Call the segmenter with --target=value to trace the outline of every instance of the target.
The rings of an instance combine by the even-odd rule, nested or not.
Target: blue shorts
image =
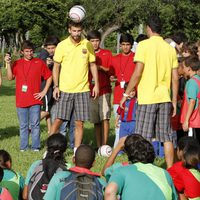
[[[131,121],[127,122],[122,121],[120,125],[119,138],[129,135],[130,135],[135,133],[135,123],[136,123],[135,121]]]

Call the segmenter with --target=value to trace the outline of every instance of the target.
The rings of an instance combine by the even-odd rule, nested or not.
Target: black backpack
[[[47,190],[50,180],[44,172],[43,167],[43,160],[34,170],[33,174],[30,179],[28,186],[28,200],[42,200]],[[58,167],[56,171],[61,171],[66,170],[64,166],[62,167]]]
[[[60,200],[103,200],[103,187],[98,180],[98,179],[96,176],[87,174],[85,173],[77,173],[73,172],[65,179],[65,183],[62,189],[61,190]]]

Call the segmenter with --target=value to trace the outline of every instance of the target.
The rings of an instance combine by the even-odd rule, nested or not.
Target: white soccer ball
[[[79,5],[76,5],[72,7],[69,12],[69,16],[71,20],[77,23],[81,22],[85,17],[86,16],[86,12],[83,6]]]
[[[99,147],[98,151],[98,155],[106,157],[109,157],[112,153],[112,148],[108,145],[104,145],[100,147]]]

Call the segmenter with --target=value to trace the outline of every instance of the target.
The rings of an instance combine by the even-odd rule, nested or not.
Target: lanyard
[[[29,65],[29,67],[26,74],[25,73],[25,62],[27,61],[23,60],[23,74],[25,82],[26,84],[27,82],[27,81],[30,69],[31,68],[32,60],[31,60],[27,62]],[[30,62],[30,63],[29,64],[29,62]]]
[[[125,67],[122,67],[122,55],[123,56],[121,53],[120,60],[120,69],[122,80],[123,80],[124,75],[126,68],[128,64],[128,63],[131,53],[128,55],[127,61],[126,59],[125,65],[123,65]]]

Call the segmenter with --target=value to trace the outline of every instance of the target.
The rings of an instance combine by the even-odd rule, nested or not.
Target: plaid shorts
[[[59,101],[56,102],[56,118],[62,119],[65,120],[70,120],[71,114],[73,110],[74,112],[74,117],[75,121],[84,121],[89,120],[89,102],[90,92],[74,93],[69,93],[61,92]]]
[[[150,141],[154,138],[159,141],[162,142],[172,141],[172,133],[173,133],[171,125],[171,120],[170,122],[171,117],[172,105],[170,101],[166,103],[151,104],[145,105],[138,105],[137,111],[136,114],[136,126],[135,133],[142,135],[145,138]]]

